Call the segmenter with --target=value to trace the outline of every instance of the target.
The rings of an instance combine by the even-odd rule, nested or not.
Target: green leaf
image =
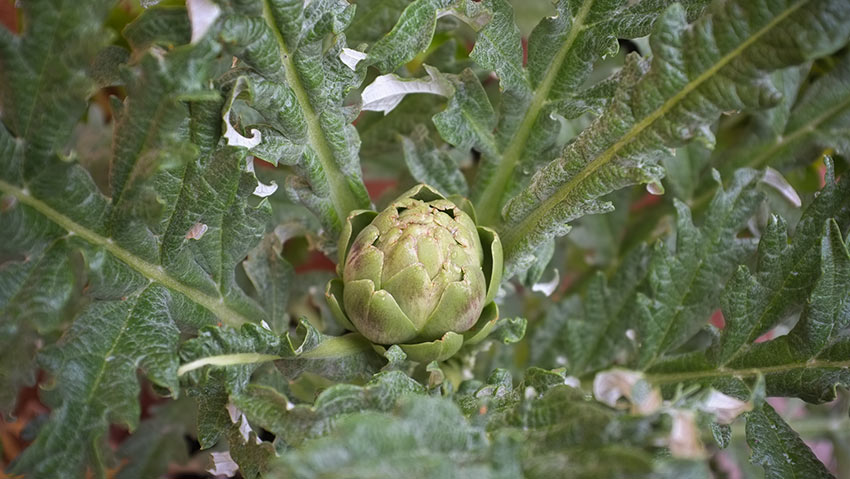
[[[687,25],[685,12],[681,6],[670,6],[656,23],[650,41],[655,54],[648,65],[632,58],[621,73],[621,83],[617,93],[605,111],[557,159],[538,171],[530,184],[506,205],[502,231],[509,276],[532,262],[535,249],[550,237],[566,234],[568,222],[585,214],[608,211],[611,205],[596,199],[609,192],[634,183],[657,183],[663,173],[657,160],[696,137],[711,145],[714,137],[708,128],[723,111],[770,107],[782,98],[770,81],[769,71],[795,65],[835,50],[844,44],[849,27],[850,8],[841,0],[772,0],[762,3],[732,1],[720,3],[691,26]]]
[[[764,403],[760,408],[747,413],[747,441],[752,449],[751,463],[764,467],[765,479],[806,478],[830,478],[834,477],[816,457],[795,431],[778,415],[770,405]]]
[[[542,165],[541,156],[545,150],[552,147],[559,130],[557,116],[572,118],[597,106],[583,99],[590,96],[582,90],[593,66],[599,59],[617,52],[617,38],[636,38],[647,34],[660,11],[672,2],[663,1],[639,2],[586,0],[577,2],[555,1],[556,15],[540,22],[528,39],[528,66],[523,70],[520,36],[506,2],[495,0],[488,3],[493,12],[493,19],[480,33],[480,38],[471,55],[480,64],[497,72],[504,91],[498,129],[499,154],[484,156],[472,197],[485,224],[496,224],[501,218],[502,205],[529,182],[532,172]],[[702,0],[684,2],[692,18],[707,2]]]
[[[433,117],[433,121],[442,138],[446,141],[462,150],[468,150],[474,147],[484,155],[495,155],[498,151],[498,146],[493,131],[496,125],[494,112],[486,93],[472,70],[466,69],[456,77],[449,77],[454,85],[454,92],[445,110]]]
[[[184,376],[191,396],[195,397],[199,407],[199,438],[202,448],[212,447],[232,423],[226,408],[232,396],[239,396],[246,390],[253,375],[262,364],[274,361],[279,371],[290,381],[308,373],[336,381],[349,381],[370,376],[379,369],[382,362],[369,343],[358,335],[332,337],[321,334],[303,319],[295,333],[279,336],[261,326],[247,324],[238,330],[219,327],[209,327],[201,330],[198,336],[183,343],[180,353],[184,363],[178,372]]]
[[[514,474],[507,474],[502,469],[511,465],[511,458],[497,455],[513,453],[512,447],[490,448],[481,428],[470,424],[450,401],[432,398],[413,398],[402,402],[395,414],[362,413],[342,419],[332,434],[327,437],[315,440],[298,449],[285,453],[275,465],[268,477],[315,478],[338,474],[353,478],[393,476],[414,470],[419,478],[450,478],[473,477],[481,478],[518,477]]]
[[[220,322],[237,325],[266,315],[236,284],[235,268],[262,235],[270,212],[268,202],[249,200],[258,185],[243,150],[225,147],[203,154],[187,140],[193,133],[188,102],[217,102],[218,93],[207,91],[219,48],[208,40],[175,47],[167,52],[134,51],[134,64],[124,67],[127,97],[115,116],[110,191],[101,191],[73,154],[66,158],[65,146],[94,86],[85,70],[106,36],[100,29],[105,7],[92,4],[63,11],[63,2],[29,4],[24,36],[17,38],[3,30],[2,63],[21,73],[51,64],[39,81],[16,85],[19,79],[10,79],[3,89],[6,126],[0,133],[0,149],[7,153],[0,160],[0,190],[4,199],[1,223],[17,226],[4,232],[3,262],[0,273],[4,285],[2,303],[4,329],[15,331],[10,340],[34,340],[37,331],[48,345],[39,357],[41,366],[53,377],[54,387],[44,398],[52,407],[51,418],[30,447],[16,459],[13,470],[33,478],[102,473],[112,456],[104,444],[109,423],[121,423],[134,430],[139,420],[137,369],[141,369],[154,384],[179,395],[176,353],[181,333],[192,334],[199,326]],[[18,373],[2,377],[18,384],[31,379],[31,366],[23,364]],[[65,321],[73,323],[57,344],[51,344]],[[38,321],[29,321],[29,314],[39,314]],[[22,354],[32,354],[32,346],[23,348]],[[217,126],[219,115],[209,117]]]
[[[675,358],[659,364],[650,371],[649,380],[658,384],[694,383],[712,386],[730,394],[739,394],[747,388],[742,382],[764,375],[767,396],[796,396],[810,402],[825,402],[835,398],[837,386],[850,384],[850,364],[847,360],[848,343],[846,337],[848,326],[848,286],[850,278],[847,248],[834,221],[829,220],[821,241],[821,274],[815,285],[797,324],[788,335],[751,345],[741,355],[724,367],[718,367],[700,355]],[[741,319],[730,315],[729,322]]]
[[[409,170],[416,181],[432,186],[445,196],[456,195],[466,196],[468,188],[465,178],[459,169],[457,160],[451,155],[452,151],[448,151],[436,148],[428,136],[428,130],[421,125],[412,132],[411,137],[401,137],[405,162]]]
[[[246,438],[245,431],[240,427],[244,422],[244,418],[240,417],[239,421],[231,425],[228,436],[229,452],[232,459],[238,464],[239,468],[240,474],[247,479],[258,479],[268,468],[268,464],[271,459],[275,457],[275,450],[272,444],[268,442],[260,441],[253,430],[249,430]]]
[[[121,33],[133,50],[138,51],[147,49],[154,45],[169,48],[189,43],[191,36],[191,26],[186,8],[181,6],[159,6],[146,9],[135,19],[125,27]]]
[[[243,263],[243,267],[252,284],[257,291],[259,301],[268,315],[270,326],[276,331],[284,331],[288,326],[288,317],[286,312],[290,294],[290,287],[294,280],[294,271],[291,265],[281,256],[282,244],[278,236],[274,233],[269,233],[264,237],[262,242],[253,249]]]
[[[195,419],[195,409],[190,400],[180,400],[153,407],[151,417],[142,421],[134,433],[122,443],[118,451],[118,457],[123,461],[128,461],[121,468],[116,476],[117,479],[130,479],[142,477],[158,477],[167,472],[170,465],[185,463],[188,459],[188,445],[185,437],[193,432]]]
[[[456,1],[450,0],[414,0],[402,12],[397,22],[390,31],[369,48],[366,63],[375,65],[382,73],[392,72],[405,63],[411,60],[420,52],[425,50],[431,43],[436,25],[438,14],[448,9]]]
[[[637,305],[637,290],[644,283],[647,272],[647,247],[637,248],[626,258],[609,281],[601,271],[593,276],[583,297],[564,302],[559,309],[547,315],[547,321],[557,326],[557,330],[546,329],[539,335],[555,339],[547,355],[547,365],[556,366],[558,362],[557,353],[564,354],[571,374],[581,376],[589,372],[604,369],[619,359],[628,348],[627,328],[634,327],[633,315]]]
[[[683,460],[663,461],[652,461],[649,443],[662,444],[667,440],[665,426],[656,415],[638,417],[619,413],[599,402],[591,400],[583,391],[564,385],[566,379],[562,370],[549,371],[532,368],[525,372],[525,379],[514,388],[506,371],[495,371],[484,385],[460,396],[457,400],[471,420],[485,421],[490,438],[510,438],[522,444],[520,459],[522,477],[543,478],[559,476],[568,464],[571,477],[589,478],[598,477],[678,477],[673,471],[678,469],[701,468],[700,462]]]
[[[800,305],[809,295],[821,274],[820,265],[822,252],[820,246],[824,223],[830,218],[834,218],[846,229],[850,222],[850,205],[845,201],[850,193],[850,181],[846,178],[836,184],[831,166],[827,174],[825,186],[804,213],[795,229],[793,241],[789,243],[784,220],[772,216],[760,241],[757,268],[753,274],[743,265],[726,288],[723,310],[727,324],[711,350],[712,361],[721,366],[725,366],[747,351],[755,340]]]
[[[69,136],[73,127],[86,108],[86,99],[94,90],[94,83],[87,75],[87,70],[96,53],[108,42],[109,37],[102,25],[112,1],[98,0],[81,5],[71,1],[35,0],[21,5],[23,17],[26,21],[24,35],[16,36],[7,29],[0,30],[0,73],[2,80],[3,121],[15,137],[27,140],[23,147],[28,161],[27,172],[35,172],[44,167],[43,158],[62,146]]]
[[[566,365],[571,374],[581,376],[614,365],[634,361],[641,367],[648,367],[666,353],[693,337],[705,324],[716,307],[724,286],[739,264],[745,261],[754,250],[755,241],[737,237],[756,211],[762,197],[757,188],[761,175],[751,170],[739,170],[728,189],[718,191],[707,212],[705,224],[697,227],[692,223],[690,210],[682,202],[674,201],[677,213],[675,250],[660,241],[652,250],[641,245],[631,250],[620,262],[616,271],[608,278],[601,271],[591,276],[582,295],[572,297],[547,313],[545,323],[534,333],[537,339],[533,356],[535,363],[552,367]],[[835,197],[825,190],[823,201],[834,201]]]
[[[845,154],[850,146],[847,142],[850,123],[850,54],[845,52],[835,60],[835,64],[829,72],[812,83],[796,100],[778,130],[768,137],[760,136],[754,145],[734,154],[739,158],[745,159],[747,166],[758,168],[769,165],[779,168],[789,166],[814,159],[825,149],[834,149],[840,154]]]
[[[181,374],[188,374],[189,383],[203,384],[211,380],[221,381],[229,393],[238,393],[247,386],[251,376],[260,364],[279,358],[284,346],[282,339],[266,328],[252,324],[247,324],[238,330],[221,327],[208,327],[201,330],[197,336],[183,343],[180,352],[184,365],[181,369]],[[201,368],[206,365],[223,366],[214,368]]]
[[[708,350],[664,359],[649,369],[649,380],[670,389],[678,383],[708,385],[732,395],[746,394],[747,384],[759,376],[764,376],[766,392],[768,396],[795,396],[816,404],[834,399],[836,386],[849,384],[850,380],[847,358],[848,345],[846,335],[850,325],[847,306],[850,277],[847,246],[842,237],[842,229],[831,214],[847,223],[846,179],[836,185],[830,184],[807,210],[790,246],[778,222],[773,223],[760,244],[759,269],[755,275],[742,266],[726,287],[723,309],[726,324]],[[788,334],[763,342],[756,341],[762,332],[775,325],[788,314],[802,308],[799,319]],[[803,276],[803,282],[796,283],[797,276]]]
[[[222,80],[222,86],[230,93],[230,101],[245,105],[242,109],[225,111],[225,122],[233,121],[254,140],[249,144],[258,156],[274,164],[282,163],[295,166],[300,175],[290,177],[287,186],[289,194],[309,207],[319,218],[333,239],[350,210],[369,207],[369,199],[362,181],[357,154],[359,143],[356,130],[351,124],[351,112],[342,105],[346,94],[362,81],[363,74],[352,71],[338,58],[346,44],[343,32],[352,19],[354,7],[343,1],[327,0],[307,3],[285,0],[264,0],[261,5],[231,4],[232,13],[222,15],[219,39],[240,62],[239,68],[232,70]],[[228,137],[231,142],[248,141],[237,129]]]
[[[241,394],[233,398],[234,404],[242,410],[250,419],[276,435],[277,439],[292,447],[301,445],[305,440],[325,435],[331,431],[339,421],[352,414],[368,411],[386,412],[392,410],[400,399],[408,395],[425,393],[425,388],[398,370],[376,374],[364,387],[348,384],[339,384],[327,389],[320,394],[313,405],[293,404],[281,393],[268,386],[251,385]]]
[[[176,377],[177,361],[174,355],[179,332],[170,315],[174,313],[185,314],[198,314],[173,303],[181,303],[164,286],[154,283],[124,300],[101,301],[92,305],[74,324],[61,341],[44,352],[41,357],[42,365],[59,379],[56,391],[51,391],[51,396],[56,398],[50,422],[42,428],[37,439],[15,462],[14,471],[23,472],[32,477],[53,477],[60,471],[78,476],[85,464],[103,468],[103,438],[109,423],[122,423],[132,430],[138,425],[140,411],[137,399],[140,392],[135,370],[142,368],[155,383],[177,391]]]
[[[649,294],[638,296],[635,322],[637,326],[637,363],[640,368],[648,368],[665,353],[681,345],[704,326],[723,290],[723,286],[734,271],[754,250],[754,241],[737,237],[754,213],[762,197],[755,187],[761,176],[753,170],[739,170],[728,190],[719,190],[712,201],[705,224],[699,229],[692,224],[689,210],[684,204],[676,201],[677,217],[676,251],[672,253],[660,242],[654,250],[648,271]],[[720,183],[719,174],[715,180]]]
[[[373,44],[394,27],[404,9],[411,3],[407,0],[361,0],[356,3],[355,15],[346,33],[352,45],[357,45],[362,43]]]

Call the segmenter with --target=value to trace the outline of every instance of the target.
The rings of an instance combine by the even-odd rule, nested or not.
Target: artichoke
[[[330,281],[325,293],[332,312],[343,326],[364,336],[382,353],[390,345],[399,345],[411,360],[422,362],[441,361],[453,356],[464,344],[478,343],[492,330],[498,317],[498,308],[493,301],[501,281],[503,265],[501,244],[497,234],[491,229],[476,225],[471,205],[464,199],[449,200],[428,185],[418,185],[403,194],[380,213],[368,210],[355,210],[346,220],[339,243],[338,278]]]

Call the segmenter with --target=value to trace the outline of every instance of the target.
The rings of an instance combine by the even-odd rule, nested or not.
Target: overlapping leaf
[[[445,111],[433,118],[442,139],[463,150],[474,148],[482,154],[482,160],[472,190],[472,198],[484,224],[496,224],[501,206],[526,183],[532,172],[547,159],[552,159],[560,126],[559,117],[573,118],[588,110],[599,109],[613,90],[614,82],[608,82],[589,88],[582,88],[597,60],[617,51],[617,37],[645,36],[660,11],[671,3],[663,0],[650,2],[602,1],[556,2],[557,16],[543,20],[529,39],[528,68],[524,67],[520,33],[509,4],[503,0],[493,0],[484,2],[457,2],[450,11],[478,32],[475,47],[469,55],[477,64],[494,72],[499,77],[502,102],[497,116],[477,78],[468,71],[456,78],[457,86]],[[702,0],[685,1],[690,16],[700,12],[706,2]]]
[[[233,131],[228,140],[251,147],[253,155],[275,164],[281,163],[297,167],[299,175],[290,177],[287,187],[289,194],[311,208],[334,239],[344,219],[352,209],[369,207],[369,199],[362,182],[358,159],[359,139],[351,121],[356,111],[345,107],[342,103],[350,89],[359,85],[363,75],[351,69],[342,62],[340,55],[346,46],[343,32],[352,19],[355,7],[343,1],[327,0],[306,3],[298,1],[266,0],[246,3],[234,2],[227,4],[220,20],[224,26],[217,36],[227,48],[241,63],[220,80],[223,88],[229,92],[231,109],[225,112],[225,121],[238,124],[243,133]]]
[[[600,272],[591,280],[584,295],[568,299],[561,307],[550,311],[540,336],[549,338],[553,344],[536,354],[547,365],[566,364],[573,375],[581,375],[604,368],[616,363],[635,363],[642,367],[650,366],[665,353],[689,339],[704,325],[715,308],[724,285],[739,264],[746,261],[755,248],[754,240],[737,237],[758,208],[761,197],[757,187],[761,175],[752,170],[740,170],[727,189],[718,191],[712,202],[703,225],[696,227],[692,222],[690,210],[682,202],[676,202],[677,217],[675,250],[660,242],[651,250],[645,247],[636,248],[626,257],[609,281]]]
[[[742,265],[725,288],[722,305],[725,324],[707,351],[667,358],[648,370],[658,384],[697,383],[707,385],[732,393],[744,390],[747,382],[762,374],[765,378],[767,394],[773,396],[796,396],[811,402],[823,402],[835,397],[835,386],[846,384],[850,377],[847,361],[848,303],[848,253],[842,235],[850,221],[846,199],[850,182],[845,177],[838,184],[830,174],[828,184],[804,214],[789,244],[783,221],[772,220],[760,242],[757,268],[754,273]],[[795,313],[800,313],[799,319],[789,334],[764,342],[757,341],[763,333]]]
[[[424,394],[424,387],[400,371],[391,371],[377,374],[363,386],[347,384],[338,384],[322,392],[312,405],[299,404],[294,406],[284,394],[270,387],[262,385],[251,385],[242,393],[233,398],[234,402],[250,419],[276,435],[277,440],[291,447],[298,446],[308,439],[322,436],[330,432],[341,419],[352,414],[367,411],[385,412],[394,408],[401,397],[413,394]]]
[[[533,261],[535,249],[549,238],[567,233],[569,221],[583,215],[608,211],[611,205],[596,199],[608,192],[636,182],[655,183],[663,173],[657,162],[672,149],[698,137],[710,144],[714,141],[708,127],[724,111],[766,107],[775,104],[782,96],[771,84],[769,73],[776,69],[792,66],[835,50],[845,43],[850,22],[850,9],[845,2],[834,0],[774,0],[762,2],[716,2],[710,11],[692,25],[687,24],[684,10],[679,6],[670,6],[656,23],[651,40],[654,55],[650,64],[633,59],[624,67],[616,95],[604,113],[567,148],[560,157],[539,171],[528,187],[510,201],[505,208],[504,239],[509,273],[518,271]]]
[[[528,40],[528,65],[524,69],[520,36],[507,2],[501,1],[488,2],[493,18],[480,32],[471,56],[478,64],[498,74],[502,91],[502,104],[495,135],[492,141],[484,134],[476,146],[484,155],[476,181],[472,196],[484,221],[495,223],[499,220],[502,205],[525,185],[533,172],[553,155],[544,153],[553,146],[560,127],[557,117],[573,118],[586,111],[600,108],[608,95],[598,95],[583,87],[595,62],[618,51],[617,38],[631,38],[646,35],[660,12],[670,1],[637,2],[588,0],[576,2],[555,2],[556,16],[544,19],[535,29]],[[684,2],[691,15],[699,13],[706,1]],[[608,92],[608,84],[597,87]]]
[[[481,478],[518,477],[503,470],[512,466],[515,462],[509,455],[512,451],[506,447],[491,450],[481,428],[470,424],[450,401],[431,398],[419,398],[402,404],[396,415],[365,413],[342,420],[332,435],[312,442],[308,446],[285,454],[268,477],[315,478],[341,473],[353,478],[397,475],[414,470],[419,478],[448,478],[477,477]]]
[[[761,310],[751,310],[750,306],[760,300],[760,284],[743,268],[730,283],[724,310],[729,330],[722,333],[716,345],[720,352],[717,356],[697,354],[671,358],[650,370],[650,378],[658,384],[698,383],[735,393],[745,390],[747,382],[760,375],[765,377],[767,394],[773,396],[795,396],[810,402],[824,402],[835,398],[835,387],[850,384],[850,365],[847,360],[848,302],[849,261],[847,249],[837,225],[832,219],[826,223],[819,249],[821,271],[797,323],[789,334],[764,342],[753,344],[739,340],[751,332],[759,319]],[[742,349],[725,354],[731,343]]]
[[[394,399],[399,403],[390,412],[383,408],[347,415],[337,421],[324,437],[303,443],[299,448],[285,452],[271,470],[270,477],[321,477],[337,474],[358,478],[414,470],[423,478],[451,477],[542,478],[562,475],[569,466],[569,477],[676,477],[674,471],[683,471],[682,466],[701,468],[700,463],[651,461],[651,448],[623,443],[623,437],[640,431],[644,440],[663,438],[666,433],[657,418],[638,418],[620,414],[597,402],[590,400],[580,391],[564,385],[564,376],[555,372],[533,369],[526,372],[526,379],[515,388],[506,371],[496,371],[486,384],[467,384],[457,399],[460,409],[449,400],[406,395]],[[343,409],[347,408],[353,395],[341,388],[331,396],[329,389],[320,410],[336,409],[330,399],[341,395]],[[262,408],[278,416],[293,416],[297,407],[281,414],[280,408]],[[366,396],[368,386],[359,393]],[[257,390],[267,397],[269,392]]]
[[[850,55],[844,53],[836,58],[830,70],[810,84],[798,97],[797,92],[804,78],[797,70],[786,73],[788,104],[783,106],[777,114],[771,115],[769,123],[754,131],[754,135],[747,137],[745,143],[731,150],[719,149],[718,154],[733,159],[720,164],[726,169],[742,165],[758,168],[765,166],[781,168],[802,164],[815,158],[826,149],[842,155],[846,154],[848,146],[847,142],[850,117]]]
[[[187,140],[195,134],[200,117],[187,105],[218,104],[219,93],[206,90],[219,47],[208,41],[176,47],[165,55],[160,51],[136,51],[138,61],[126,71],[127,99],[117,109],[109,191],[100,191],[84,168],[59,156],[94,84],[84,73],[89,57],[74,58],[75,44],[83,53],[98,45],[99,30],[106,6],[69,9],[89,18],[81,19],[48,4],[32,5],[32,20],[21,39],[4,35],[3,63],[8,66],[26,57],[31,65],[3,69],[17,73],[40,62],[66,65],[68,69],[44,68],[40,79],[44,98],[29,87],[15,88],[13,79],[3,87],[10,131],[0,132],[4,151],[0,184],[6,207],[2,214],[5,262],[2,266],[4,326],[25,332],[34,329],[43,333],[55,330],[63,318],[73,317],[73,324],[58,343],[43,350],[40,364],[55,377],[55,388],[44,398],[53,408],[52,418],[32,445],[16,461],[14,470],[35,478],[81,474],[86,467],[99,474],[108,459],[102,446],[110,422],[136,427],[139,417],[137,369],[141,368],[153,382],[178,394],[176,351],[181,332],[219,321],[233,325],[264,317],[265,313],[235,285],[235,268],[262,235],[269,212],[267,202],[248,202],[258,183],[247,166],[245,150],[224,147],[206,154]],[[83,302],[67,305],[79,276],[84,277]],[[85,267],[78,274],[69,258],[81,253]],[[40,311],[46,313],[36,322],[27,316]],[[58,60],[65,40],[70,53]],[[22,117],[40,115],[22,126]],[[79,315],[65,309],[80,304]]]
[[[610,280],[600,271],[591,279],[583,296],[572,296],[547,312],[544,324],[535,331],[533,357],[533,364],[554,366],[568,363],[570,373],[577,376],[603,369],[615,363],[624,363],[632,349],[627,331],[635,326],[634,319],[638,291],[645,283],[648,266],[648,248],[642,247],[635,249],[622,263]]]

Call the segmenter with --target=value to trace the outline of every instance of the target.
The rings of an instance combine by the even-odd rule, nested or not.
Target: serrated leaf
[[[485,2],[460,2],[451,12],[479,33],[476,44],[470,55],[480,65],[494,71],[500,80],[502,95],[500,116],[493,115],[488,99],[467,94],[476,90],[477,79],[469,77],[462,79],[469,86],[457,88],[458,101],[445,112],[452,120],[441,129],[444,139],[462,149],[475,146],[483,155],[472,193],[472,198],[484,224],[497,224],[502,203],[527,182],[533,170],[552,155],[543,154],[554,145],[561,126],[558,117],[566,116],[571,118],[605,103],[611,84],[581,90],[594,62],[604,55],[616,52],[618,36],[645,35],[657,15],[669,2],[605,2],[590,0],[573,4],[565,1],[556,2],[557,16],[542,20],[529,40],[529,65],[527,69],[522,66],[523,52],[519,30],[515,25],[510,5],[502,0],[489,0]],[[698,13],[706,2],[702,0],[686,1],[690,14]],[[471,101],[479,107],[464,112],[463,105],[471,106]],[[458,136],[457,131],[467,132]]]
[[[280,336],[261,326],[247,324],[238,330],[216,327],[202,329],[198,336],[183,343],[180,353],[184,363],[180,368],[180,374],[184,375],[189,386],[189,394],[195,398],[199,407],[199,439],[203,448],[210,448],[229,427],[230,421],[226,408],[231,398],[241,396],[249,384],[252,376],[262,364],[274,361],[285,378],[293,381],[306,372],[337,381],[349,381],[370,375],[379,369],[381,361],[368,342],[358,335],[351,334],[340,337],[332,337],[321,334],[303,319],[295,334],[286,333]]]
[[[465,178],[459,169],[457,160],[451,156],[451,152],[437,148],[429,138],[427,129],[420,125],[410,136],[401,138],[405,162],[414,179],[421,183],[427,184],[434,187],[445,196],[456,195],[466,196],[468,188]]]
[[[637,303],[637,365],[642,368],[648,368],[666,352],[681,345],[703,327],[712,311],[724,285],[738,264],[742,263],[754,250],[755,241],[736,237],[754,213],[762,197],[755,187],[760,177],[754,170],[739,170],[728,190],[719,190],[712,201],[705,225],[698,229],[693,225],[689,210],[683,203],[676,201],[677,217],[676,252],[672,253],[662,244],[658,244],[650,261],[648,276],[650,292],[646,295],[639,295]]]
[[[433,117],[433,121],[438,131],[443,139],[464,151],[474,148],[485,155],[495,155],[499,151],[495,136],[492,132],[496,125],[494,112],[486,93],[475,75],[469,68],[453,79],[454,88],[446,109]]]
[[[458,401],[467,415],[485,421],[491,437],[512,437],[522,442],[521,461],[522,477],[545,478],[563,475],[564,468],[569,466],[569,476],[582,478],[605,477],[676,477],[674,470],[702,469],[700,461],[653,461],[644,446],[653,441],[657,444],[666,440],[664,426],[650,416],[640,417],[620,414],[600,402],[590,400],[585,393],[566,384],[570,381],[561,370],[547,371],[531,367],[521,383],[513,388],[509,377],[494,372],[486,384],[460,397]]]
[[[137,400],[139,388],[135,372],[141,367],[156,384],[176,390],[176,359],[173,354],[179,333],[169,314],[179,311],[172,302],[171,293],[162,285],[154,284],[124,300],[103,301],[96,303],[77,319],[62,341],[43,353],[40,363],[60,379],[56,393],[60,400],[54,406],[51,421],[41,430],[37,440],[15,461],[14,470],[36,477],[50,477],[60,470],[77,476],[86,464],[103,467],[102,460],[103,435],[110,422],[121,423],[132,429],[137,426],[140,412]],[[183,310],[183,314],[193,314],[191,310]]]
[[[795,100],[785,117],[777,119],[776,131],[772,131],[770,137],[759,136],[753,143],[734,153],[735,157],[740,158],[746,161],[732,161],[730,166],[744,164],[748,166],[758,168],[769,165],[778,168],[787,167],[817,158],[820,153],[826,149],[833,149],[839,154],[845,154],[850,146],[847,142],[850,119],[850,54],[845,53],[837,58],[831,70],[808,86]]]
[[[633,59],[625,67],[618,92],[603,114],[568,147],[559,158],[538,171],[532,183],[506,205],[504,223],[502,227],[508,274],[522,270],[533,258],[535,248],[549,237],[565,234],[568,221],[583,215],[607,210],[609,206],[596,199],[602,195],[630,184],[657,182],[662,172],[656,161],[672,149],[698,137],[710,144],[713,140],[708,127],[723,111],[770,107],[780,100],[781,94],[770,84],[769,71],[802,63],[814,57],[831,52],[844,44],[850,24],[850,8],[840,0],[774,0],[766,2],[721,2],[692,25],[687,24],[682,6],[670,6],[657,22],[650,41],[655,55],[649,65]],[[793,47],[781,47],[782,54],[765,53],[766,49],[776,49],[780,39],[791,40]],[[805,8],[806,15],[796,15]]]
[[[796,396],[810,402],[820,403],[834,399],[837,386],[850,384],[850,362],[846,361],[850,346],[846,338],[850,321],[848,313],[848,292],[850,288],[850,262],[846,245],[834,220],[827,220],[819,249],[821,271],[798,321],[789,334],[764,342],[747,345],[739,355],[720,368],[701,352],[664,361],[650,370],[649,380],[657,384],[667,385],[680,383],[710,385],[731,395],[746,395],[747,383],[763,375],[767,396]],[[751,287],[730,298],[732,302],[748,301],[747,294],[756,291]],[[747,316],[735,317],[730,315],[730,321],[748,321]],[[742,286],[733,280],[729,287]],[[731,312],[737,313],[736,308],[732,308]]]
[[[579,2],[555,1],[556,15],[540,22],[528,39],[528,68],[522,69],[522,49],[506,3],[501,1],[490,2],[495,17],[481,33],[484,37],[472,52],[473,59],[496,71],[504,90],[498,128],[500,155],[484,156],[472,198],[486,223],[499,222],[502,205],[530,180],[532,172],[544,163],[541,158],[543,152],[554,145],[554,140],[559,130],[557,116],[575,117],[598,106],[587,100],[592,96],[581,90],[595,62],[617,51],[617,38],[631,38],[647,34],[659,12],[670,3],[665,1],[637,2],[587,0]],[[698,13],[707,2],[699,0],[685,3],[691,15]]]
[[[304,447],[284,454],[270,472],[269,477],[313,478],[342,473],[347,477],[355,478],[394,475],[415,470],[418,478],[450,478],[473,477],[483,478],[518,477],[514,474],[503,474],[501,468],[512,464],[509,458],[496,459],[497,451],[503,454],[513,451],[490,448],[481,428],[471,425],[450,401],[433,398],[412,398],[403,402],[395,414],[362,413],[343,419],[331,435],[311,442]]]
[[[850,182],[846,177],[836,184],[830,167],[826,180],[826,185],[805,212],[795,228],[793,241],[789,243],[784,221],[776,216],[771,219],[759,243],[757,269],[753,274],[745,267],[741,267],[726,290],[723,309],[726,326],[713,346],[710,357],[718,366],[725,366],[742,354],[746,352],[755,340],[800,305],[810,293],[818,278],[822,274],[819,267],[822,254],[820,245],[823,226],[828,218],[834,218],[846,229],[850,221],[850,205],[845,201],[850,193]]]
[[[834,478],[799,436],[774,410],[771,406],[765,403],[758,409],[747,413],[747,441],[753,451],[750,461],[763,467],[766,479],[805,478]]]
[[[218,93],[206,90],[219,48],[207,40],[165,51],[134,51],[135,64],[125,67],[127,99],[116,113],[110,191],[102,192],[84,167],[61,154],[93,84],[83,69],[103,39],[95,4],[63,13],[62,2],[34,4],[24,37],[12,38],[4,29],[3,63],[19,61],[24,54],[30,64],[11,69],[22,73],[40,62],[62,63],[63,68],[47,68],[42,85],[7,88],[19,80],[4,83],[10,130],[0,131],[0,148],[11,154],[2,156],[3,225],[17,225],[10,231],[3,227],[4,261],[4,322],[26,337],[35,329],[53,336],[60,320],[73,319],[73,324],[58,344],[47,347],[39,358],[42,366],[55,380],[55,390],[44,395],[53,407],[52,416],[32,445],[16,459],[14,470],[34,478],[82,474],[86,469],[99,476],[111,458],[103,439],[109,423],[119,422],[133,429],[139,421],[137,369],[141,369],[154,383],[178,395],[176,350],[182,332],[192,334],[199,326],[219,321],[236,325],[266,315],[235,283],[235,268],[263,233],[269,212],[268,202],[248,202],[258,182],[247,165],[245,151],[223,148],[203,154],[186,140],[198,129],[191,126],[189,102],[217,102]],[[19,126],[30,107],[38,110],[31,130]],[[54,42],[66,42],[61,61],[54,58],[60,45],[39,37],[51,34]],[[31,370],[24,364],[12,381],[26,380]],[[39,320],[25,327],[27,315],[41,311]],[[69,303],[69,292],[80,293],[85,297]],[[44,266],[55,270],[42,276]],[[205,117],[217,124],[219,116]]]
[[[229,453],[233,460],[238,464],[241,475],[247,479],[257,479],[267,470],[269,462],[276,456],[274,447],[271,443],[259,440],[256,433],[252,430],[248,429],[247,438],[244,430],[239,427],[245,422],[244,416],[240,416],[239,421],[231,425],[228,436]]]
[[[330,432],[339,421],[349,415],[366,411],[386,412],[391,410],[402,397],[414,394],[424,394],[425,388],[398,370],[378,374],[362,387],[348,384],[338,384],[322,392],[313,405],[293,404],[281,393],[267,386],[251,385],[241,394],[233,398],[234,402],[250,419],[276,435],[279,440],[292,447],[301,445],[305,440],[325,435]]]
[[[562,347],[554,349],[565,353],[571,375],[581,376],[587,372],[604,369],[618,360],[622,361],[622,354],[629,349],[627,331],[635,326],[632,317],[636,308],[636,292],[643,283],[647,273],[646,248],[636,248],[624,261],[609,282],[602,273],[595,274],[574,315],[567,308],[565,321],[554,337],[561,338],[556,342]],[[557,314],[549,321],[556,321]]]
[[[343,31],[351,21],[355,9],[345,1],[325,0],[308,3],[284,0],[267,0],[258,4],[244,5],[234,2],[219,20],[223,26],[217,37],[240,62],[240,68],[232,70],[221,80],[232,99],[246,102],[252,113],[235,111],[231,114],[244,132],[259,131],[263,139],[258,146],[258,156],[275,164],[282,163],[295,166],[300,176],[292,176],[287,186],[289,193],[310,208],[333,238],[350,210],[369,207],[369,199],[362,181],[357,154],[359,140],[343,102],[347,93],[362,81],[363,74],[352,71],[338,56],[346,46]]]

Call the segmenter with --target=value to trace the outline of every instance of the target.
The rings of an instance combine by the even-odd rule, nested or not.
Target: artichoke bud
[[[502,274],[502,251],[498,236],[490,229],[477,226],[471,209],[463,201],[453,202],[426,185],[418,185],[395,200],[383,212],[355,211],[349,216],[340,239],[338,271],[341,277],[329,284],[327,294],[331,308],[344,326],[357,331],[376,345],[399,344],[414,360],[437,359],[453,354],[464,344],[462,332],[469,338],[496,321],[497,310],[493,302]]]

